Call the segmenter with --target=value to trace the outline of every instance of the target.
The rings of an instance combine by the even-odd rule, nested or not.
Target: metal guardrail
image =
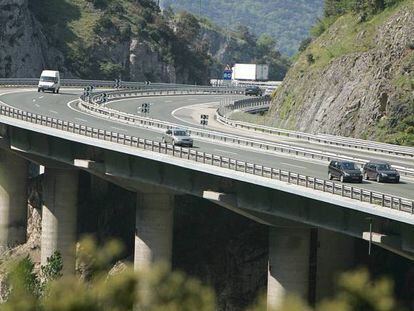
[[[330,152],[326,152],[302,147],[292,146],[287,144],[266,142],[260,140],[242,137],[234,135],[211,131],[193,127],[185,126],[190,135],[222,141],[228,143],[234,143],[245,146],[262,149],[268,151],[280,152],[307,158],[331,161],[332,159],[350,161],[354,161],[363,164],[368,162],[369,160],[348,156]],[[101,93],[97,93],[91,97],[89,101],[81,101],[79,107],[87,112],[91,113],[121,122],[125,122],[136,125],[154,127],[164,129],[168,129],[180,127],[182,125],[127,113],[118,111],[101,105]],[[125,97],[131,98],[148,95],[188,94],[205,94],[209,91],[204,91],[192,89],[182,90],[157,90],[135,91],[114,91],[107,96],[109,101]],[[414,176],[414,169],[399,167],[400,174],[407,176]],[[209,92],[216,93],[224,93],[223,89],[217,89],[211,88]],[[243,100],[239,108],[243,108],[249,101],[254,101],[255,99]],[[259,99],[264,102],[269,99],[263,98]],[[232,91],[226,91],[228,94]],[[234,91],[236,93],[241,91]]]
[[[230,119],[230,115],[236,110],[253,110],[262,107],[270,107],[270,98],[253,98],[243,100],[235,101],[231,104],[223,105],[217,110],[217,118],[224,123],[236,127],[244,128],[265,133],[275,134],[281,136],[293,137],[299,139],[332,145],[385,153],[396,155],[405,156],[414,158],[414,148],[383,143],[351,138],[342,137],[330,135],[318,135],[301,132],[282,129],[245,122],[238,121]]]
[[[412,214],[414,214],[414,201],[408,199],[355,187],[287,171],[247,162],[203,152],[187,148],[179,147],[168,144],[100,129],[82,125],[75,123],[24,111],[6,106],[0,104],[0,115],[60,130],[114,143],[168,155],[179,158],[249,174],[269,179],[282,181],[331,194],[377,205]]]
[[[120,89],[157,89],[161,88],[165,90],[166,89],[178,89],[182,88],[191,89],[204,89],[211,88],[210,86],[190,85],[181,84],[159,83],[152,83],[148,84],[144,82],[136,82],[122,81]],[[72,87],[85,87],[89,86],[111,88],[115,88],[115,81],[101,80],[94,80],[72,79],[61,79],[61,86]],[[16,87],[33,86],[37,86],[39,82],[39,78],[0,78],[0,86],[5,87]],[[238,90],[242,91],[242,89],[234,86],[223,86],[215,88],[219,89],[227,89]]]

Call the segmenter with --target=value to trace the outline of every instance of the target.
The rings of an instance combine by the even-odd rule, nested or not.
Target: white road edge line
[[[303,169],[306,169],[306,167],[292,164],[287,163],[283,162],[280,163],[280,164],[289,166]]]
[[[222,152],[235,155],[238,155],[238,153],[228,151],[219,149],[214,149],[214,151]]]
[[[176,109],[171,112],[171,115],[176,119],[183,122],[194,126],[195,125],[200,125],[197,123],[191,122],[179,117],[175,115],[178,111],[185,109],[187,109],[194,106],[203,105],[213,104],[217,104],[220,102],[208,102],[206,103],[200,103],[192,105],[181,107],[180,107]]]

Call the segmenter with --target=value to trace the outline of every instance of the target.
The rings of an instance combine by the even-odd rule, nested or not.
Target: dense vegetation
[[[235,29],[240,25],[248,26],[252,33],[259,37],[263,34],[269,34],[272,38],[276,40],[278,49],[283,53],[288,55],[292,55],[296,52],[300,42],[308,36],[309,29],[314,23],[316,19],[322,12],[323,0],[261,0],[257,1],[251,0],[205,0],[201,1],[185,0],[161,0],[162,5],[165,7],[171,6],[176,11],[187,10],[195,14],[207,17],[222,27],[228,29]]]
[[[49,45],[62,52],[65,60],[65,67],[74,75],[82,78],[105,79],[121,78],[126,81],[131,79],[129,64],[129,50],[133,39],[153,54],[159,55],[160,62],[173,68],[178,82],[204,84],[208,82],[210,77],[220,77],[226,64],[240,61],[249,62],[253,61],[269,63],[271,67],[271,79],[283,79],[289,65],[276,49],[274,40],[266,36],[258,38],[242,27],[233,33],[226,32],[206,19],[197,18],[189,13],[175,13],[170,10],[161,11],[155,1],[149,0],[66,0],[62,1],[46,0],[30,0],[29,8],[41,25]],[[145,72],[145,79],[152,81],[160,81],[151,68]],[[221,46],[213,50],[209,39],[220,42]],[[205,38],[204,34],[209,31],[215,32],[214,38]],[[225,57],[218,58],[215,54],[224,49]],[[152,58],[144,53],[141,57]]]
[[[179,74],[183,70],[189,73],[188,80],[197,83],[205,82],[209,62],[208,58],[203,52],[189,45],[186,38],[181,35],[182,31],[179,24],[175,32],[170,25],[170,21],[162,14],[153,0],[124,0],[120,1],[110,0],[67,0],[63,1],[45,0],[30,0],[29,7],[41,24],[49,41],[50,45],[57,48],[64,53],[66,67],[75,75],[83,78],[112,79],[119,77],[129,79],[128,67],[124,64],[125,55],[129,50],[129,44],[133,38],[148,45],[150,49],[159,53],[162,61],[173,66]],[[154,80],[149,72],[147,79]]]
[[[337,18],[343,15],[348,13],[357,14],[359,22],[364,22],[375,15],[379,13],[387,8],[391,7],[404,0],[325,0],[324,9],[324,17],[319,19],[317,23],[313,28],[311,32],[315,36],[322,34]]]
[[[133,309],[152,311],[164,310],[179,311],[211,311],[216,310],[215,296],[210,288],[180,272],[170,272],[163,266],[154,267],[150,270],[136,272],[128,265],[118,265],[118,269],[111,269],[114,260],[122,251],[121,245],[113,240],[99,249],[92,238],[85,238],[80,244],[77,256],[77,276],[68,275],[62,276],[62,263],[59,253],[54,254],[40,272],[36,272],[32,260],[28,257],[17,260],[9,260],[0,257],[0,270],[7,275],[5,302],[0,304],[0,311],[94,311],[128,311]],[[306,303],[295,297],[288,297],[280,307],[269,311],[326,311],[330,310],[343,311],[396,311],[401,310],[393,296],[393,286],[389,279],[371,279],[367,271],[360,270],[353,273],[345,273],[338,280],[338,291],[335,297],[321,302],[314,309],[306,305]],[[263,311],[267,309],[266,301],[263,297],[247,311]]]

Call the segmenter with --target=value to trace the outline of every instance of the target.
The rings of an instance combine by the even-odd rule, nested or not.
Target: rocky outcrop
[[[131,42],[129,52],[129,67],[131,79],[135,81],[156,80],[166,81],[172,83],[177,83],[176,69],[170,64],[163,62],[158,52],[154,50],[144,42],[141,42],[137,39],[132,39]],[[185,81],[186,77],[179,77],[179,80]]]
[[[272,117],[276,119],[279,126],[308,132],[336,134],[349,136],[374,138],[378,136],[378,127],[382,125],[391,128],[396,126],[395,122],[408,116],[414,103],[414,6],[412,1],[407,1],[392,13],[383,13],[371,23],[359,23],[356,17],[347,17],[345,25],[344,18],[340,18],[300,56],[298,61],[288,74],[282,86],[277,92],[269,112]],[[355,48],[332,58],[329,62],[325,63],[317,56],[335,52],[334,48],[344,46],[341,40],[351,40]],[[404,81],[411,80],[411,84],[405,85]],[[344,29],[348,31],[345,38]],[[351,30],[354,34],[350,35]]]
[[[64,71],[63,62],[63,57],[61,53],[55,49],[50,47],[43,33],[39,24],[33,17],[28,8],[28,0],[0,0],[0,77],[38,77],[41,71],[47,67],[59,68]]]

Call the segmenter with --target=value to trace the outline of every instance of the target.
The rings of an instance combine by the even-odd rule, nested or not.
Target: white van
[[[41,74],[38,86],[38,92],[48,90],[53,91],[53,93],[59,93],[60,86],[61,84],[60,79],[60,75],[59,71],[45,70]]]

